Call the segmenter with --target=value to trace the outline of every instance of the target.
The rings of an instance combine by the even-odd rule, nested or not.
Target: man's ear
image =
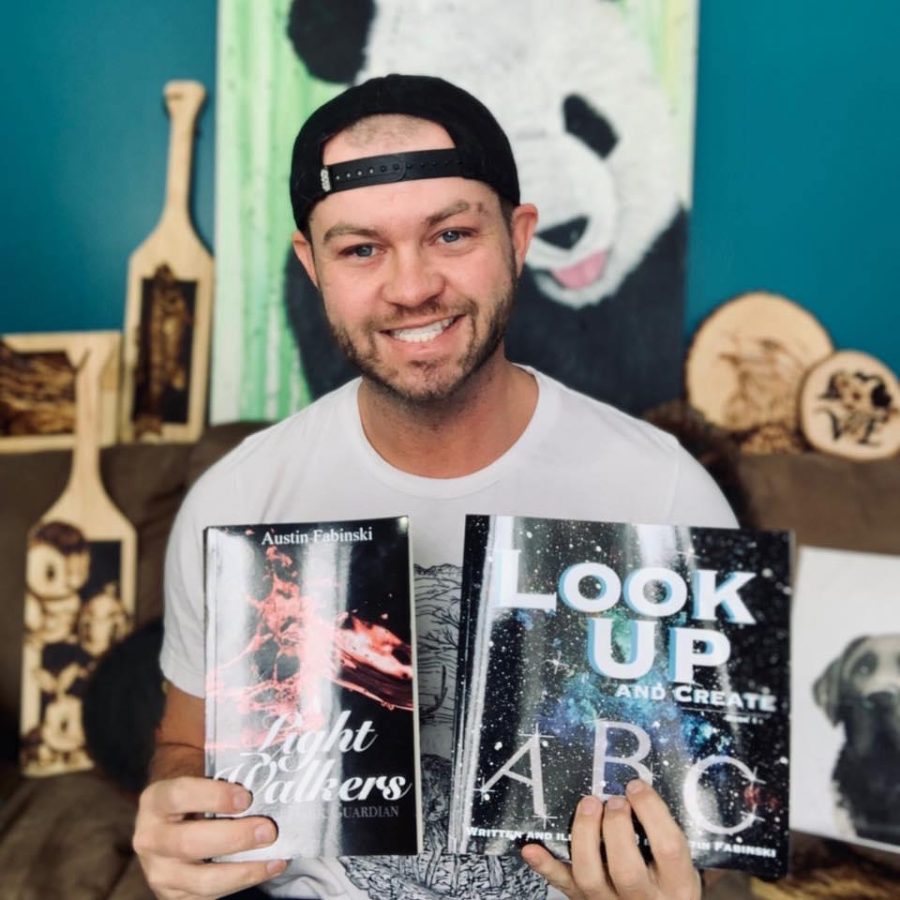
[[[514,252],[517,271],[520,275],[524,264],[526,255],[536,228],[538,220],[538,212],[535,204],[525,203],[515,208],[512,214],[510,225],[510,231]]]
[[[305,270],[308,276],[318,290],[318,279],[316,270],[313,250],[311,242],[301,231],[295,231],[292,237],[292,244],[295,254]]]

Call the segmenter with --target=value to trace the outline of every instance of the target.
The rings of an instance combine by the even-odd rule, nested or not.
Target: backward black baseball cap
[[[314,111],[301,128],[294,142],[290,180],[290,195],[294,218],[298,228],[304,229],[314,205],[334,192],[368,185],[424,178],[458,176],[480,181],[492,188],[499,196],[517,206],[521,200],[516,165],[508,138],[491,112],[474,96],[441,78],[427,76],[391,74],[351,87]],[[453,150],[428,150],[363,158],[325,167],[322,161],[323,148],[329,139],[364,118],[382,114],[401,114],[436,122],[447,131],[455,145]]]

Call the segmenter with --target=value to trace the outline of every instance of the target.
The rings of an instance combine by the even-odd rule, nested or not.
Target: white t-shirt
[[[332,898],[336,900],[443,898],[492,900],[546,897],[546,884],[516,857],[453,856],[445,854],[452,722],[455,694],[455,638],[458,625],[464,518],[467,513],[734,527],[735,516],[710,476],[671,436],[531,370],[537,379],[539,394],[534,416],[516,443],[491,465],[463,478],[436,479],[410,475],[394,468],[377,454],[363,433],[357,406],[358,379],[344,386],[275,426],[253,435],[206,472],[192,488],[177,517],[169,543],[165,571],[166,623],[161,662],[165,676],[183,691],[203,696],[203,528],[213,525],[341,520],[381,516],[409,515],[414,559],[426,853],[419,857],[361,857],[326,860],[295,860],[283,876],[266,886],[276,896]]]

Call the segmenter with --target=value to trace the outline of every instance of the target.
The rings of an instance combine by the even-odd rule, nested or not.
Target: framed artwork
[[[75,440],[76,382],[82,344],[87,337],[107,360],[100,377],[100,445],[109,446],[116,442],[116,421],[119,385],[121,335],[117,332],[12,334],[0,336],[0,452],[25,452],[73,447]]]
[[[900,844],[900,676],[900,556],[802,547],[799,556],[793,615],[791,825],[792,829],[898,852]]]
[[[254,4],[220,0],[217,136],[217,278],[210,419],[281,418],[355,375],[331,341],[319,298],[291,252],[292,221],[287,187],[292,143],[309,112],[351,84],[395,71],[443,76],[480,97],[496,115],[510,137],[519,170],[523,199],[537,204],[541,219],[518,289],[517,307],[506,339],[509,358],[538,367],[572,387],[637,413],[681,393],[685,247],[691,191],[697,14],[697,0],[568,0],[566,16],[549,16],[540,0],[520,0],[513,15],[501,0],[467,0],[437,7],[427,0],[378,0],[365,4],[302,0],[266,0]]]

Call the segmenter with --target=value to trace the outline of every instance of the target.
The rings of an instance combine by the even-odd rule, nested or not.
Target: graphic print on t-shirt
[[[444,564],[426,568],[414,565],[416,607],[423,806],[425,852],[419,856],[373,856],[340,858],[352,883],[373,898],[385,900],[541,900],[547,896],[546,882],[527,867],[516,854],[501,856],[452,855],[446,852],[451,778],[451,750],[456,688],[457,651],[462,571],[460,565]]]

